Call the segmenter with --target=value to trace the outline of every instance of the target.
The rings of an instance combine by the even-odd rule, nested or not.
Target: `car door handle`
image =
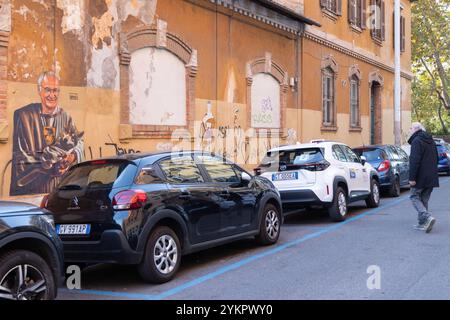
[[[179,199],[188,200],[192,198],[192,195],[188,192],[182,192],[178,197]]]
[[[230,196],[230,192],[228,191],[223,191],[219,194],[223,197],[228,198]]]

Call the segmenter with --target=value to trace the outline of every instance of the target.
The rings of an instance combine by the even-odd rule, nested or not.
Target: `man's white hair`
[[[411,127],[414,132],[416,132],[420,130],[425,131],[426,131],[425,127],[420,123],[419,122],[415,122],[413,123],[412,123]]]
[[[55,78],[59,81],[60,80],[56,73],[53,71],[46,71],[40,74],[42,75],[39,76],[37,81],[38,91],[40,93],[42,89],[42,83],[43,81],[48,79],[49,78]]]

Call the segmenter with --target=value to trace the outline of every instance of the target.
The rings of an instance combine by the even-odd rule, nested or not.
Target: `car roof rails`
[[[314,139],[309,142],[311,143],[315,143],[330,142],[336,142],[332,140],[322,139]]]

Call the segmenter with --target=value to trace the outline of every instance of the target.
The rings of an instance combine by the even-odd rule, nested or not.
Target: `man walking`
[[[418,224],[414,228],[428,233],[431,231],[436,220],[433,218],[428,210],[428,203],[434,187],[439,187],[439,179],[437,166],[438,162],[438,157],[436,145],[431,135],[427,133],[422,124],[416,122],[411,125],[410,133],[412,134],[408,142],[411,146],[409,180],[411,188],[411,193],[410,198],[414,207],[418,213]]]

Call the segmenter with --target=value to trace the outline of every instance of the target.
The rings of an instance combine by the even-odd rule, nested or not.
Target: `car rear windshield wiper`
[[[79,190],[83,189],[80,187],[82,186],[76,185],[71,184],[73,185],[68,184],[70,185],[65,185],[60,187],[59,190]]]

